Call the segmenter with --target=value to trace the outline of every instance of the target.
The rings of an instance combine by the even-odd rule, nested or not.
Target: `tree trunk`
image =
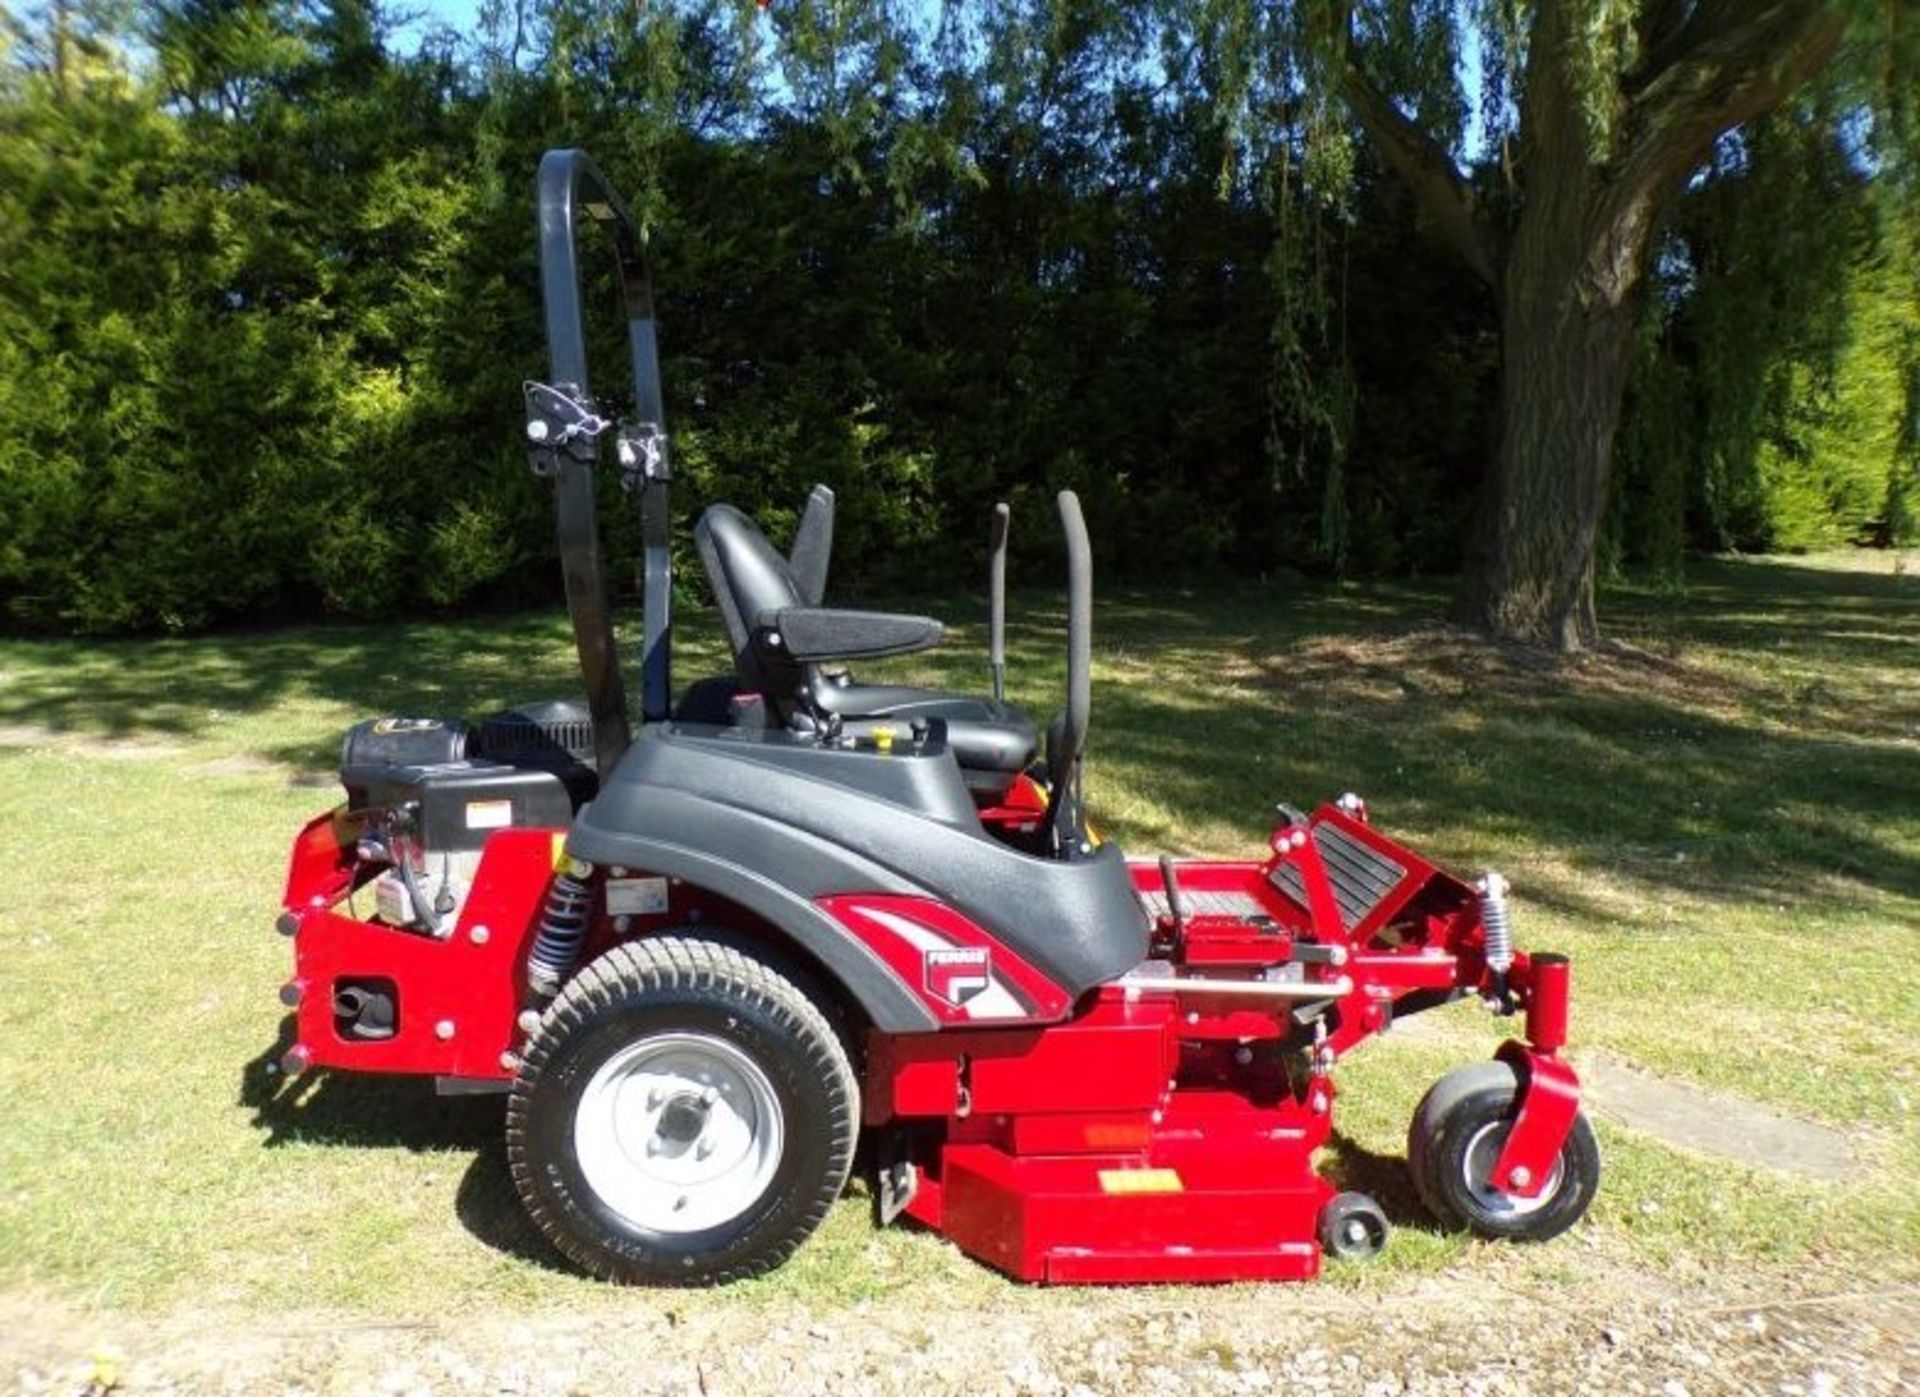
[[[1469,570],[1462,600],[1466,619],[1502,638],[1571,651],[1591,646],[1598,638],[1594,593],[1597,543],[1606,507],[1614,444],[1633,358],[1636,324],[1652,227],[1652,199],[1643,197],[1620,208],[1590,186],[1529,207],[1511,249],[1504,276],[1500,442],[1483,500],[1477,566]]]
[[[1582,115],[1585,97],[1573,74],[1582,12],[1568,0],[1539,0],[1529,38],[1520,144],[1525,189],[1500,279],[1503,359],[1500,444],[1481,503],[1481,526],[1461,597],[1465,618],[1502,638],[1573,652],[1599,640],[1595,601],[1596,552],[1652,246],[1666,206],[1722,133],[1775,105],[1833,59],[1846,28],[1845,10],[1824,0],[1770,0],[1652,10],[1647,65],[1624,78],[1610,153],[1597,152]],[[1362,122],[1399,148],[1399,162],[1431,207],[1473,209],[1469,190],[1442,177],[1451,168],[1391,110],[1368,104],[1364,82],[1350,74]],[[1468,257],[1468,265],[1482,273],[1488,259]]]
[[[1719,0],[1711,5],[1662,0],[1640,16],[1640,65],[1616,77],[1609,97],[1616,109],[1609,141],[1597,144],[1585,118],[1594,93],[1577,72],[1592,25],[1584,7],[1567,0],[1535,0],[1527,40],[1519,144],[1523,188],[1504,261],[1492,253],[1472,183],[1461,175],[1449,150],[1368,78],[1355,53],[1357,0],[1329,0],[1323,13],[1341,58],[1338,81],[1353,114],[1466,265],[1501,294],[1503,360],[1500,444],[1482,495],[1476,538],[1460,601],[1464,619],[1506,639],[1576,651],[1598,641],[1595,595],[1596,551],[1650,253],[1664,207],[1722,134],[1779,102],[1833,60],[1846,29],[1848,8],[1828,0]]]

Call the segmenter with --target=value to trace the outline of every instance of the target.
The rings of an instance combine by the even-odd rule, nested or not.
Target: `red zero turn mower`
[[[1077,500],[1059,496],[1070,564],[1069,696],[1040,756],[1033,724],[1002,698],[1005,506],[993,520],[992,698],[859,683],[846,666],[936,644],[937,621],[824,606],[833,496],[816,489],[788,557],[728,505],[709,507],[694,533],[732,648],[735,672],[670,696],[669,480],[651,299],[640,240],[623,205],[579,152],[557,151],[540,166],[539,221],[551,382],[525,387],[533,469],[554,480],[565,581],[588,699],[531,704],[472,725],[456,719],[384,718],[357,725],[343,745],[344,804],[308,824],[294,845],[280,928],[294,939],[296,1036],[283,1068],[433,1075],[444,1090],[506,1092],[510,1171],[532,1217],[562,1252],[591,1273],[633,1283],[713,1283],[772,1269],[804,1242],[840,1194],[866,1136],[881,1222],[910,1217],[1010,1276],[1052,1282],[1219,1281],[1314,1276],[1324,1253],[1363,1258],[1383,1246],[1388,1222],[1373,1199],[1335,1190],[1313,1167],[1332,1125],[1338,1060],[1398,1017],[1472,995],[1525,1018],[1526,1037],[1434,1086],[1412,1120],[1409,1164],[1421,1198],[1438,1219],[1494,1238],[1544,1240],[1578,1221],[1594,1197],[1601,1161],[1566,1062],[1568,961],[1513,949],[1503,880],[1461,881],[1377,831],[1354,795],[1305,814],[1287,808],[1259,858],[1135,861],[1088,831],[1079,791],[1090,706],[1091,555]],[[581,211],[614,238],[629,324],[636,399],[630,419],[607,418],[588,391],[574,243]],[[593,471],[608,454],[638,511],[645,550],[641,726],[630,732],[599,551]]]

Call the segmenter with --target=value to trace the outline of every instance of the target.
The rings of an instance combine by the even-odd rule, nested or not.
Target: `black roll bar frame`
[[[653,297],[643,238],[628,208],[590,158],[578,149],[554,149],[543,155],[537,175],[539,251],[550,384],[527,384],[527,430],[533,469],[555,480],[556,526],[568,607],[595,732],[596,766],[604,779],[630,744],[631,734],[599,533],[594,472],[600,456],[599,440],[609,426],[616,426],[616,459],[628,493],[637,493],[642,539],[641,721],[664,722],[671,709],[671,480]],[[633,418],[614,424],[597,415],[590,384],[579,278],[578,216],[581,211],[613,237],[632,370]]]

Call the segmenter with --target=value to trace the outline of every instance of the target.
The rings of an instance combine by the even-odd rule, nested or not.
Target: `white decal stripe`
[[[971,1019],[1024,1019],[1031,1016],[995,972],[990,986],[967,1001],[962,1011]],[[958,944],[915,921],[891,912],[871,907],[861,907],[862,914],[884,926],[921,951],[957,948]]]
[[[920,951],[954,949],[955,943],[918,923],[894,913],[875,908],[862,906],[860,910],[862,914],[886,927]]]
[[[963,1009],[971,1019],[1025,1019],[1028,1014],[996,975],[990,987],[967,1001]]]

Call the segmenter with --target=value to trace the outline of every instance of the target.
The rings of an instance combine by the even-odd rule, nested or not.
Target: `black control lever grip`
[[[1169,909],[1177,930],[1184,932],[1188,922],[1188,913],[1184,897],[1179,888],[1175,873],[1173,860],[1171,854],[1162,854],[1158,860]]]
[[[990,667],[993,700],[1004,702],[1005,652],[1005,618],[1006,554],[1010,528],[1010,506],[1003,501],[993,507],[990,538]]]

